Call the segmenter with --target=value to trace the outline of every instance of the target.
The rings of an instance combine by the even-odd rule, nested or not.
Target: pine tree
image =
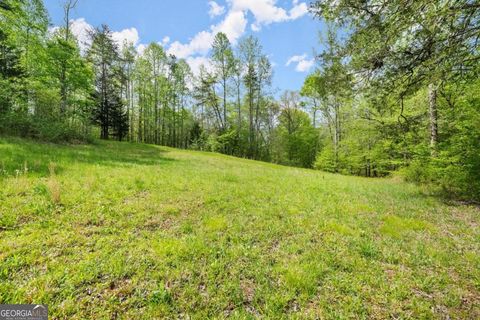
[[[123,139],[128,130],[128,120],[121,97],[122,72],[118,47],[115,43],[112,37],[112,33],[105,25],[91,33],[92,41],[92,45],[88,53],[89,60],[94,64],[95,74],[95,81],[96,91],[93,96],[95,103],[93,115],[93,119],[101,128],[101,139],[108,139],[112,136],[119,140]]]

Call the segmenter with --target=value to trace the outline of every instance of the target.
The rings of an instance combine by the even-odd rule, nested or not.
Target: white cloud
[[[277,4],[277,0],[226,0],[228,5],[228,10],[223,6],[219,5],[217,1],[209,0],[209,16],[215,17],[226,14],[222,21],[197,34],[187,42],[171,41],[170,37],[165,36],[159,44],[168,48],[166,53],[175,55],[177,58],[186,59],[194,72],[198,72],[200,65],[210,65],[207,55],[211,48],[214,38],[217,33],[222,32],[226,34],[231,43],[235,45],[238,41],[245,33],[249,23],[248,18],[248,12],[252,14],[255,20],[249,25],[253,31],[260,31],[262,27],[269,24],[295,20],[305,15],[308,11],[308,7],[306,3],[299,0],[293,0],[291,9],[287,9],[283,8]],[[113,32],[113,37],[117,44],[122,47],[125,41],[135,45],[139,54],[142,55],[148,45],[140,43],[140,39],[137,29],[131,28],[120,31]],[[78,40],[83,53],[91,42],[89,34],[93,27],[82,18],[72,20],[72,31]],[[297,71],[309,69],[314,64],[313,60],[309,60],[305,57],[302,61],[297,61]]]
[[[242,11],[246,12],[249,11],[253,14],[255,21],[251,26],[253,31],[259,31],[262,25],[268,25],[274,23],[289,21],[297,19],[308,13],[308,6],[305,2],[300,3],[296,0],[293,1],[293,7],[288,11],[285,9],[276,5],[277,0],[228,0],[231,6],[231,10],[236,11]]]
[[[292,64],[296,64],[295,70],[298,72],[307,72],[314,66],[315,60],[313,59],[308,59],[307,53],[302,55],[296,55],[289,58],[286,64],[287,67],[291,65]]]
[[[314,59],[309,59],[311,60],[303,60],[298,63],[295,69],[298,72],[308,72],[313,66],[315,62]]]
[[[72,33],[77,39],[81,52],[85,52],[88,47],[89,47],[91,43],[90,34],[94,29],[92,25],[91,25],[83,18],[78,18],[80,19],[71,20],[70,28]]]
[[[291,65],[289,64],[296,63],[297,63],[305,59],[306,59],[307,55],[305,54],[303,55],[297,55],[290,57],[286,64],[287,67]]]
[[[307,14],[308,14],[308,7],[306,3],[302,3],[298,4],[298,0],[295,0],[294,2],[294,6],[290,11],[289,13],[290,17],[291,20],[295,20]]]
[[[192,73],[196,75],[199,74],[200,68],[203,65],[207,70],[208,71],[212,71],[212,67],[211,62],[209,58],[200,56],[201,57],[189,57],[185,60],[189,65],[191,69]]]
[[[206,31],[202,31],[195,36],[189,43],[183,44],[178,41],[173,42],[170,46],[167,52],[174,55],[178,58],[186,58],[193,55],[198,54],[206,54],[209,50],[213,42],[214,36],[213,32]]]
[[[247,16],[248,12],[252,13],[255,20],[251,25],[252,31],[260,31],[262,26],[278,22],[283,22],[297,19],[306,14],[308,10],[306,3],[293,0],[292,4],[293,6],[289,11],[276,5],[277,0],[226,0],[229,5],[229,9],[224,19],[219,24],[210,26],[209,30],[205,30],[198,33],[186,43],[182,43],[178,41],[172,42],[167,51],[169,54],[173,54],[179,58],[185,58],[197,56],[206,56],[210,49],[215,36],[219,32],[224,32],[234,45],[245,32],[248,24]],[[210,9],[220,7],[215,1],[209,1]]]
[[[140,44],[136,47],[137,52],[140,56],[144,56],[143,55],[148,45],[144,44]]]
[[[169,43],[171,39],[169,38],[171,37],[165,36],[162,40],[162,45],[165,45]]]
[[[79,44],[80,50],[84,53],[91,44],[91,39],[90,34],[95,28],[87,22],[84,17],[79,19],[71,20],[70,26],[72,34],[76,37]],[[125,30],[112,33],[112,37],[119,47],[122,48],[125,42],[133,44],[136,47],[140,39],[138,32],[136,28],[123,29]]]
[[[225,33],[231,42],[235,44],[240,37],[244,34],[246,28],[247,22],[246,18],[243,12],[239,11],[240,12],[230,12],[220,24],[211,26],[209,31],[201,31],[190,40],[190,42],[183,44],[178,41],[173,42],[170,46],[167,52],[174,55],[179,58],[185,58],[197,55],[206,55],[209,51],[213,43],[216,34],[220,32]]]
[[[135,47],[138,43],[140,38],[138,32],[136,28],[130,28],[117,32],[113,32],[112,35],[113,40],[115,41],[120,48],[124,48],[123,47],[125,43],[134,45]]]
[[[224,6],[220,6],[217,2],[213,1],[209,1],[208,3],[210,7],[209,12],[209,16],[212,18],[222,15],[225,13],[225,8]]]
[[[212,30],[214,34],[221,32],[225,33],[229,40],[230,40],[234,45],[245,32],[247,24],[247,20],[244,12],[231,11],[226,17],[219,25],[212,27]]]
[[[254,23],[252,24],[251,25],[251,29],[252,31],[257,32],[261,31],[261,27],[258,25]]]

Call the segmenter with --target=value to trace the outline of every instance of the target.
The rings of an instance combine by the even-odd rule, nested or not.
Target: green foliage
[[[112,34],[108,27],[104,25],[92,34],[92,45],[88,53],[88,57],[95,69],[95,81],[96,91],[92,96],[95,106],[93,113],[93,119],[101,128],[101,139],[108,139],[112,136],[120,141],[127,135],[129,126],[127,114],[125,113],[123,100],[121,98],[121,87],[122,71],[120,67],[120,56],[118,48],[113,39]]]
[[[323,149],[319,152],[317,156],[314,164],[314,168],[320,170],[328,172],[333,172],[331,173],[337,172],[338,168],[337,166],[336,159],[333,146],[330,144],[326,144]]]
[[[27,0],[19,2],[8,1],[2,11],[0,34],[0,108],[2,132],[56,141],[69,141],[99,133],[101,138],[122,140],[212,151],[298,166],[311,167],[317,146],[314,130],[305,127],[289,137],[276,132],[279,113],[278,103],[271,97],[272,66],[258,39],[252,36],[241,40],[235,51],[225,33],[217,33],[212,45],[211,68],[202,67],[199,75],[194,77],[186,61],[170,55],[157,43],[150,43],[140,55],[133,44],[125,42],[121,47],[113,41],[110,29],[104,25],[92,31],[90,47],[81,51],[69,24],[71,10],[76,7],[77,1],[70,1],[64,4],[65,25],[48,30],[48,15],[41,0]]]
[[[235,57],[229,40],[225,33],[220,32],[215,37],[212,47],[212,62],[214,69],[215,76],[220,84],[223,95],[223,105],[222,112],[220,112],[219,119],[221,122],[221,129],[224,131],[228,129],[228,120],[227,113],[228,103],[227,99],[228,95],[228,83],[234,72],[235,68]]]
[[[87,139],[90,113],[86,114],[80,111],[87,103],[92,85],[92,72],[81,56],[76,42],[71,39],[64,39],[65,30],[59,28],[48,35],[48,16],[42,1],[36,0],[19,1],[6,1],[8,10],[1,12],[2,16],[0,20],[0,49],[2,53],[0,60],[0,123],[2,133],[31,137],[55,142]],[[72,107],[64,110],[61,105],[62,97],[61,93],[64,86],[71,94],[67,104]],[[65,77],[60,77],[63,69]]]
[[[325,170],[367,176],[383,176],[400,169],[406,180],[425,184],[449,197],[478,201],[480,192],[478,181],[480,146],[478,136],[478,86],[478,54],[477,43],[479,31],[480,7],[468,1],[448,1],[434,2],[426,0],[407,2],[392,0],[384,1],[381,6],[375,1],[360,1],[340,0],[333,5],[328,1],[319,0],[312,3],[311,11],[336,27],[328,29],[326,50],[319,56],[320,68],[306,79],[302,93],[324,117],[326,136],[330,135],[332,151],[323,149],[317,159],[317,167]],[[339,42],[336,30],[343,30],[344,40]],[[355,83],[349,83],[349,79],[355,79]]]
[[[407,2],[400,0],[388,0],[380,5],[375,1],[338,0],[333,6],[328,0],[321,0],[312,2],[312,12],[318,16],[335,23],[349,32],[345,48],[350,53],[351,65],[357,73],[366,74],[375,88],[386,88],[391,91],[398,91],[404,94],[413,93],[423,85],[427,85],[438,80],[449,80],[467,70],[474,69],[478,61],[473,57],[478,54],[477,39],[480,28],[478,21],[480,17],[480,8],[469,0],[451,0],[441,1],[419,0]]]
[[[433,182],[434,175],[432,171],[432,168],[428,162],[421,161],[419,160],[415,160],[410,163],[408,167],[402,169],[400,172],[407,182],[411,182],[423,184],[429,184]]]
[[[279,123],[277,129],[277,144],[273,151],[276,152],[275,161],[283,164],[300,167],[311,168],[315,160],[316,152],[318,145],[318,131],[313,128],[310,117],[303,111],[291,108],[282,109],[279,119]]]
[[[478,80],[448,85],[443,89],[443,97],[440,101],[440,113],[442,117],[440,125],[442,135],[438,148],[438,155],[432,159],[428,155],[428,150],[418,153],[420,157],[411,162],[403,173],[409,181],[431,184],[445,196],[480,201],[480,152],[480,114],[478,107],[480,100],[480,88]]]
[[[23,113],[8,113],[0,116],[0,134],[10,136],[28,137],[43,141],[56,143],[71,142],[89,142],[93,141],[92,134],[81,125],[77,127],[65,123],[62,118],[39,116],[34,116]]]
[[[65,40],[66,29],[60,28],[48,39],[47,44],[45,60],[42,64],[46,80],[50,86],[54,88],[62,99],[62,94],[66,95],[66,106],[60,108],[61,113],[68,113],[71,115],[75,112],[74,106],[85,102],[88,98],[93,89],[94,74],[92,66],[81,55],[77,41],[72,34]]]
[[[125,42],[120,49],[106,25],[93,32],[91,47],[81,51],[68,23],[49,30],[49,18],[42,0],[2,0],[0,9],[0,133],[53,141],[88,140],[93,134],[120,140],[210,151],[301,167],[315,167],[324,171],[381,178],[400,169],[408,181],[431,184],[446,194],[462,199],[479,200],[479,114],[478,51],[477,46],[480,8],[467,0],[435,2],[422,0],[405,3],[398,0],[387,0],[381,7],[374,1],[339,0],[333,5],[328,1],[313,1],[310,11],[326,20],[328,28],[323,38],[324,50],[317,55],[317,69],[306,78],[300,94],[287,92],[277,100],[271,86],[273,68],[258,39],[252,36],[242,39],[233,47],[225,33],[215,34],[208,67],[201,67],[199,74],[193,75],[187,62],[168,54],[159,43],[151,43],[140,55],[132,43]],[[77,5],[75,0],[64,5],[65,21],[69,21],[70,11]]]

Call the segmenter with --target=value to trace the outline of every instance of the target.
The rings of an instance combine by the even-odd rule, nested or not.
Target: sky
[[[315,69],[314,53],[319,51],[319,33],[323,27],[321,22],[314,19],[308,11],[309,0],[154,0],[79,0],[78,6],[72,13],[72,30],[82,43],[88,39],[86,29],[107,24],[113,32],[114,39],[120,44],[127,40],[134,43],[140,54],[150,42],[157,42],[163,45],[167,52],[187,60],[194,72],[207,60],[213,38],[217,32],[224,32],[234,46],[241,38],[252,34],[260,39],[264,49],[274,67],[273,90],[279,92],[285,90],[299,90],[306,76]],[[63,23],[62,0],[45,0],[45,4],[50,14],[52,27]]]

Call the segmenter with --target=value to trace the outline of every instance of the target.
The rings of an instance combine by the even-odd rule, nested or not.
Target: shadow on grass
[[[167,151],[163,150],[159,147],[151,145],[114,142],[108,141],[97,141],[93,144],[85,145],[58,145],[14,138],[0,138],[0,176],[13,176],[21,174],[32,174],[40,176],[48,176],[53,167],[56,174],[60,174],[65,166],[75,166],[75,164],[87,164],[111,167],[138,166],[150,166],[163,165],[177,160],[166,157]]]

